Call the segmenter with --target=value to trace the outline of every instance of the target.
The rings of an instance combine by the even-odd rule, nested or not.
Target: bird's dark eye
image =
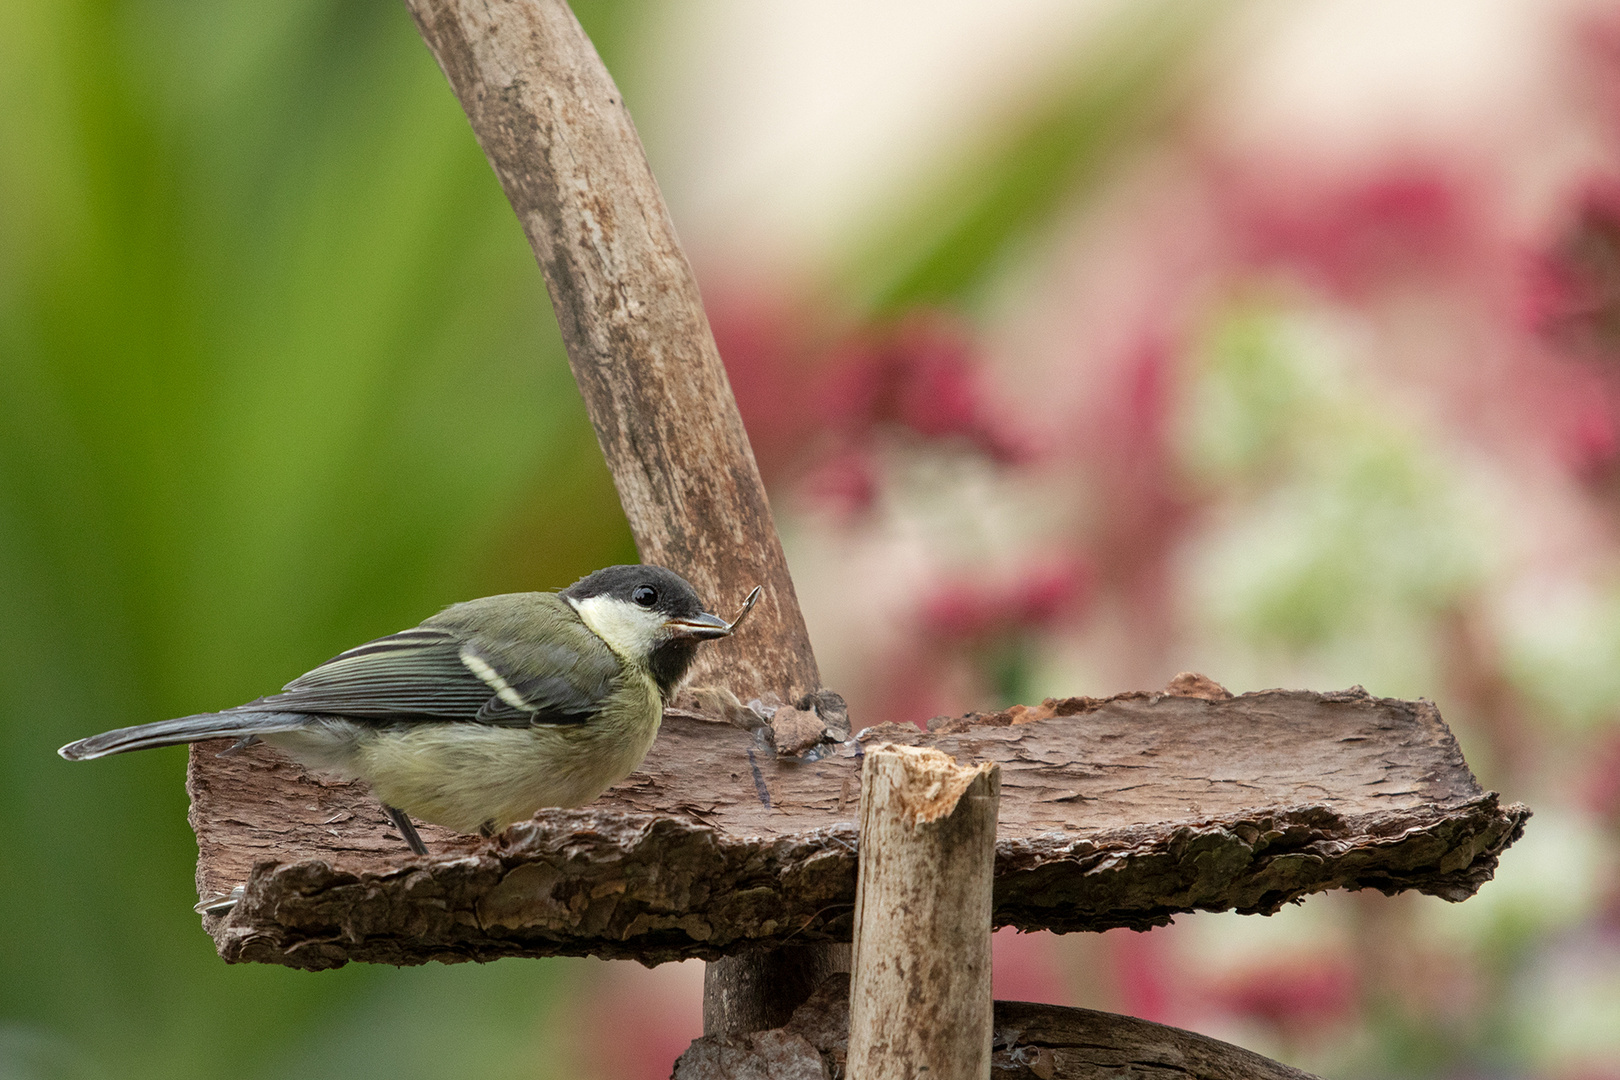
[[[658,591],[650,585],[639,585],[632,591],[631,598],[634,603],[644,608],[651,609],[658,602]]]

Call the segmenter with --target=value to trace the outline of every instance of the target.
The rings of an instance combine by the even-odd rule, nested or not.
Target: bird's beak
[[[734,624],[709,613],[702,613],[694,617],[669,619],[665,624],[672,637],[702,640],[721,638],[730,635]]]
[[[672,619],[665,623],[674,637],[700,640],[713,639],[731,635],[756,604],[762,593],[762,587],[756,586],[746,598],[737,616],[729,623],[713,614],[705,613],[690,619]]]

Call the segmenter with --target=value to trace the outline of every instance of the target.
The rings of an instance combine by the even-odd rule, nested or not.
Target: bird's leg
[[[383,808],[403,837],[414,854],[425,856],[429,854],[427,849],[418,834],[410,818],[406,812],[397,808],[383,804]]]

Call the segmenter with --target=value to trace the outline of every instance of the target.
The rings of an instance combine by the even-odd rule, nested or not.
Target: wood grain
[[[889,743],[868,750],[863,765],[847,1069],[850,1080],[980,1080],[989,1069],[991,1048],[991,920],[1000,768],[994,762],[964,767],[937,750]]]
[[[1481,790],[1433,704],[1373,698],[1358,689],[1334,694],[1271,690],[1224,699],[1143,693],[1050,701],[1041,707],[939,722],[933,732],[888,725],[866,730],[815,761],[779,757],[754,733],[696,713],[671,711],[644,766],[588,809],[544,812],[491,843],[424,827],[432,858],[410,857],[362,785],[316,781],[266,747],[219,759],[223,743],[193,748],[188,784],[199,845],[198,887],[204,899],[246,885],[244,900],[226,916],[203,919],[225,959],[327,968],[353,960],[412,963],[566,954],[629,957],[647,962],[735,955],[783,944],[849,942],[853,919],[859,769],[866,747],[883,741],[935,747],[963,762],[995,761],[1002,768],[994,921],[1024,929],[1087,930],[1162,925],[1178,912],[1213,909],[1265,914],[1309,893],[1335,888],[1419,891],[1461,901],[1492,876],[1500,852],[1520,835],[1529,811]]]
[[[697,679],[729,686],[744,700],[768,690],[789,701],[821,684],[762,482],[703,308],[698,289],[622,96],[564,0],[406,0],[412,16],[456,94],[528,238],[544,275],[573,371],[643,559],[686,575],[712,610],[728,614],[756,584],[765,592],[749,623],[746,647],[725,658],[701,656]]]
[[[1309,1074],[1221,1041],[1184,1030],[1116,1014],[1041,1004],[997,1001],[993,1007],[994,1047],[988,1074],[993,1080],[1192,1080],[1316,1080]],[[783,1027],[750,1035],[700,1038],[677,1060],[671,1080],[828,1080],[857,1074],[846,1071],[849,1033],[849,976],[841,973],[825,981]]]

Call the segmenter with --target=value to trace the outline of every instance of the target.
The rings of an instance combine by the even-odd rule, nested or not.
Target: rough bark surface
[[[564,0],[406,0],[417,26],[451,84],[530,241],[545,278],[573,370],[643,558],[686,575],[714,610],[727,611],[758,584],[765,592],[748,625],[748,647],[725,659],[724,671],[703,667],[719,658],[699,659],[699,680],[726,684],[744,699],[770,691],[789,701],[821,684],[758,470],[704,312],[699,291],[625,105],[609,73]]]
[[[864,757],[860,803],[860,834],[848,1047],[849,1073],[859,1080],[907,1080],[925,1073],[930,1080],[980,1080],[989,1068],[991,1045],[991,918],[1000,769],[996,764],[960,765],[938,750],[889,744],[873,747]]]
[[[754,732],[702,715],[671,710],[644,766],[588,809],[546,812],[491,841],[423,828],[432,857],[411,857],[362,785],[315,780],[266,747],[219,759],[224,742],[194,747],[188,783],[200,851],[197,885],[204,900],[246,886],[240,904],[203,920],[225,959],[324,969],[356,959],[401,964],[564,954],[637,958],[647,963],[742,954],[764,947],[850,941],[853,918],[860,757],[881,741],[934,747],[962,761],[998,762],[1002,770],[994,917],[996,924],[1070,931],[1160,925],[1177,912],[1214,909],[1267,914],[1309,893],[1335,888],[1411,889],[1461,901],[1492,876],[1500,852],[1520,835],[1528,810],[1480,790],[1434,705],[1369,697],[1357,689],[1335,694],[1271,690],[1227,698],[1144,693],[1049,701],[1040,707],[943,721],[931,732],[890,725],[870,729],[810,760],[776,754]]]
[[[994,1003],[994,1049],[988,1074],[994,1080],[1200,1080],[1316,1080],[1311,1075],[1232,1045],[1187,1031],[1116,1014],[1048,1005],[999,1001]],[[677,1061],[671,1080],[841,1080],[846,1076],[849,1023],[849,975],[840,973],[826,980],[783,1027],[744,1036],[707,1036],[694,1042]],[[860,1074],[848,1069],[847,1076],[857,1080]]]

